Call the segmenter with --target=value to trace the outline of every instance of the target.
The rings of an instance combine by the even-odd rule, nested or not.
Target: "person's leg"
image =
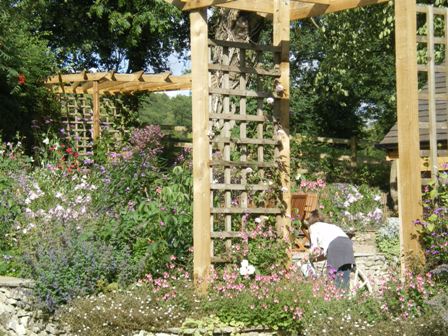
[[[337,288],[344,289],[349,289],[350,287],[350,278],[351,266],[349,263],[338,268],[337,273],[336,271],[335,285]]]
[[[332,279],[332,280],[336,281],[337,277],[337,270],[332,266],[327,264],[327,272],[328,278]]]

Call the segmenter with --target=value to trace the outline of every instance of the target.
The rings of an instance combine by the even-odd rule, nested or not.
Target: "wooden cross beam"
[[[290,19],[295,20],[302,19],[359,7],[386,2],[389,0],[291,0]],[[272,0],[164,0],[184,11],[210,7],[217,7],[240,10],[252,12],[256,12],[265,17],[272,18],[274,10],[274,4]]]
[[[117,74],[113,72],[99,73],[87,73],[84,71],[78,74],[69,74],[63,75],[61,74],[50,77],[44,84],[48,87],[53,88],[53,92],[58,93],[89,94],[93,94],[95,90],[92,88],[96,85],[96,89],[99,94],[110,93],[126,93],[138,91],[154,92],[158,91],[187,90],[191,88],[191,75],[173,76],[168,72],[157,74],[145,74],[141,71],[130,74]]]

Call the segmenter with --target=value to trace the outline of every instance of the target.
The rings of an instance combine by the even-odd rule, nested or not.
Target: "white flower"
[[[266,100],[267,103],[271,105],[274,103],[274,98],[272,97],[268,97]]]
[[[239,271],[242,276],[251,275],[255,273],[255,268],[254,266],[249,264],[248,260],[244,259],[245,260],[242,260],[240,269],[239,270]]]
[[[50,143],[48,142],[50,142],[48,137],[46,137],[42,142],[47,145]]]
[[[56,198],[60,198],[61,199],[63,195],[61,192],[57,192],[55,195]]]
[[[245,169],[245,172],[248,173],[252,173],[253,171],[254,170],[250,167],[249,167]]]
[[[374,200],[376,201],[380,201],[381,200],[381,196],[380,195],[376,195],[375,197],[374,195]]]
[[[261,221],[262,221],[260,217],[257,217],[257,219],[256,217],[254,221],[257,223],[261,223]]]
[[[278,83],[275,88],[277,94],[280,94],[284,92],[284,88],[282,84]]]

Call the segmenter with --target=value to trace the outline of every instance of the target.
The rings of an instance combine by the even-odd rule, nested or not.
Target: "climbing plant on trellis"
[[[61,108],[61,114],[66,136],[74,145],[79,154],[85,155],[93,151],[93,103],[90,95],[68,94],[64,94],[60,96]],[[107,132],[109,136],[115,140],[115,143],[119,143],[122,139],[125,130],[123,126],[123,119],[125,115],[123,112],[124,107],[121,101],[116,97],[101,96],[100,101],[100,126],[102,133]]]
[[[221,102],[212,106],[209,115],[209,125],[211,177],[211,217],[212,261],[217,262],[231,261],[238,252],[247,251],[247,247],[241,247],[241,238],[247,237],[254,228],[248,228],[247,224],[256,218],[257,222],[266,221],[267,217],[280,215],[285,209],[279,189],[279,148],[281,144],[277,137],[280,128],[275,111],[278,98],[273,92],[274,88],[278,87],[278,94],[282,93],[281,87],[278,81],[280,77],[279,55],[281,51],[281,47],[227,41],[209,40],[209,49],[210,61],[208,68],[211,79],[219,77],[220,81],[210,80],[210,102]],[[232,55],[238,54],[237,60],[231,63]],[[213,57],[217,52],[221,57]]]

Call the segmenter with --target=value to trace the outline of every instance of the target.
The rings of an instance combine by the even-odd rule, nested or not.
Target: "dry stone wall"
[[[33,282],[28,280],[16,278],[0,276],[0,336],[82,336],[70,334],[52,317],[35,308],[34,301],[32,294]],[[190,335],[197,335],[198,329],[172,329],[166,331],[154,332],[140,331],[136,332],[134,336],[167,336]],[[274,336],[279,334],[274,331],[273,332],[254,329],[237,333],[243,336]],[[237,331],[233,328],[223,328],[213,333],[216,335],[230,335]],[[204,329],[202,335],[208,331]]]
[[[0,277],[0,335],[17,336],[39,336],[64,335],[65,333],[58,325],[54,319],[35,308],[32,292],[33,281],[9,277]]]

